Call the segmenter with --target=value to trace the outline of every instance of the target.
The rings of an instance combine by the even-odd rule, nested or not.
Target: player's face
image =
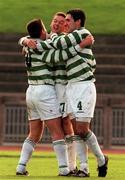
[[[76,24],[73,18],[70,14],[67,14],[65,20],[65,32],[69,33],[73,31],[77,28],[76,25]]]
[[[53,31],[59,34],[60,32],[61,34],[64,30],[64,28],[65,18],[62,16],[57,15],[55,16],[54,17],[52,21],[50,26],[51,26],[52,31]]]

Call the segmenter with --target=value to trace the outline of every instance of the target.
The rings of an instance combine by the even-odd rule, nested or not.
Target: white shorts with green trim
[[[56,91],[55,92],[55,87],[51,85],[29,85],[29,86],[26,93],[26,101],[28,113],[28,119],[30,120],[41,119],[42,121],[45,120],[53,119],[61,116],[59,105],[57,98]]]
[[[95,84],[93,82],[89,81],[79,81],[81,82],[68,83],[68,84],[66,88],[66,96],[68,107],[67,113],[69,114],[73,114],[76,119],[80,119],[81,122],[83,118],[84,119],[89,119],[93,117],[95,108],[96,100],[96,91]]]

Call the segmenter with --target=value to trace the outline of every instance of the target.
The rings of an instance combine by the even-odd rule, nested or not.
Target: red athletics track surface
[[[21,149],[21,145],[2,145],[4,146],[0,146],[0,151],[20,151]],[[125,148],[123,147],[118,147],[120,148],[116,147],[118,148],[114,148],[107,150],[101,150],[106,154],[125,154]],[[42,145],[38,145],[38,147],[36,147],[35,151],[42,151],[40,152],[45,151],[53,151],[53,149],[52,144],[44,144]]]
[[[22,146],[20,145],[2,145],[4,146],[0,146],[0,151],[20,151]],[[53,151],[53,148],[51,144],[45,144],[43,145],[38,145],[35,150],[36,151]]]

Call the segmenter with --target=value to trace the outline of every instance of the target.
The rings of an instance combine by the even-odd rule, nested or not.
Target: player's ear
[[[81,19],[79,19],[76,21],[75,22],[77,26],[77,27],[81,27]]]

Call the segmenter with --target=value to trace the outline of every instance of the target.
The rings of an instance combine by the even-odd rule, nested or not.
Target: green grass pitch
[[[93,34],[125,34],[125,19],[124,21],[125,13],[125,0],[74,0],[70,1],[66,0],[28,0],[30,1],[22,0],[0,0],[0,32],[6,32],[10,33],[19,32],[26,32],[26,30],[25,26],[27,22],[33,18],[42,18],[48,30],[50,29],[50,24],[52,17],[56,12],[61,11],[67,12],[69,9],[80,8],[84,10],[85,10],[87,17],[86,28],[90,30]]]
[[[36,180],[57,180],[73,179],[75,180],[79,178],[71,177],[58,177],[58,170],[57,163],[54,152],[34,152],[32,157],[27,167],[28,172],[29,170],[30,176],[26,177],[19,176],[15,176],[15,172],[16,166],[18,162],[19,158],[19,152],[17,151],[10,152],[4,151],[0,151],[0,180],[21,180],[25,179]],[[117,179],[124,180],[125,178],[125,173],[124,169],[125,165],[125,154],[108,154],[109,158],[109,165],[108,174],[105,179],[108,180],[119,180]],[[90,153],[89,154],[89,160],[90,172],[90,176],[89,180],[93,180],[102,179],[97,177],[97,172],[96,170],[97,166],[95,157]],[[85,178],[83,179],[87,179],[89,178]],[[79,162],[78,165],[79,167]]]

